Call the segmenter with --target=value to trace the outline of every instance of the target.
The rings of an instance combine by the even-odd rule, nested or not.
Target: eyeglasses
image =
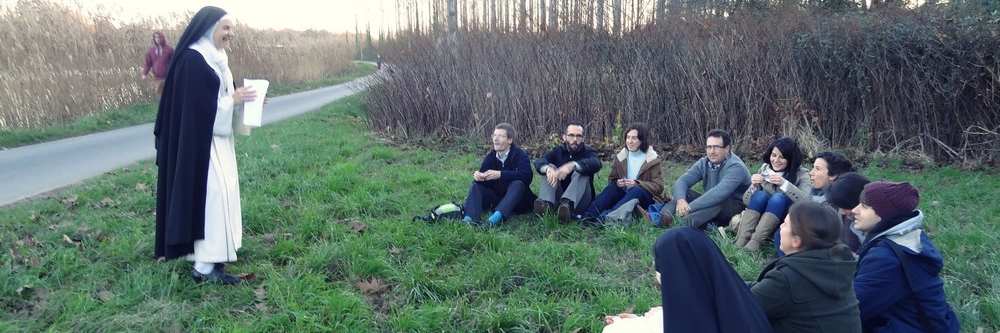
[[[706,148],[706,150],[720,150],[726,148],[725,146],[719,145],[707,145]]]

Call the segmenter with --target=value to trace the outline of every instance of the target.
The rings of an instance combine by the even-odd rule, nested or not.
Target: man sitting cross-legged
[[[584,144],[584,130],[581,124],[570,123],[562,136],[563,143],[555,147],[541,158],[534,161],[534,170],[545,177],[539,188],[539,198],[535,200],[534,207],[535,213],[542,214],[558,205],[557,214],[560,222],[564,223],[569,222],[573,214],[578,214],[589,206],[594,196],[593,176],[601,169],[602,165],[595,151]]]

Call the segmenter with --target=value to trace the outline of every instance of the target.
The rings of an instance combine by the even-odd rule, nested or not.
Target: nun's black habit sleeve
[[[757,333],[772,332],[768,319],[747,285],[729,264],[715,243],[701,231],[687,226],[669,230],[659,237],[654,246],[655,264],[657,271],[661,273],[661,292],[664,320],[664,332],[746,333]]]
[[[204,239],[206,188],[213,126],[217,108],[220,80],[199,52],[189,49],[178,50],[177,60],[163,92],[154,132],[156,138],[158,174],[156,218],[155,256],[170,259],[181,257],[193,252],[194,240]]]

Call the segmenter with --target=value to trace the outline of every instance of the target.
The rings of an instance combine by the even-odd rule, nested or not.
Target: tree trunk
[[[605,31],[606,27],[605,22],[605,0],[597,0],[596,7],[596,28],[600,31]]]
[[[458,28],[458,15],[457,0],[447,0],[448,2],[447,6],[448,24],[448,32],[453,33],[457,32]]]
[[[521,5],[518,9],[518,16],[521,16],[517,21],[517,29],[521,31],[528,31],[528,0],[521,0]]]
[[[559,27],[559,0],[550,0],[549,6],[550,10],[549,19],[549,25],[553,31],[558,31]]]
[[[612,32],[615,36],[619,36],[621,34],[622,20],[622,0],[613,0],[612,6],[613,16],[613,23]]]
[[[504,29],[505,31],[509,31],[512,29],[510,29],[512,25],[511,18],[512,20],[511,11],[511,0],[503,0],[503,4],[504,12],[503,10],[504,18]]]
[[[539,0],[539,27],[540,31],[547,31],[547,16],[548,12],[546,9],[546,0]]]
[[[498,0],[489,0],[489,26],[491,31],[496,29],[497,17],[496,5]]]
[[[656,16],[655,21],[656,19],[656,24],[663,24],[663,20],[665,19],[666,5],[666,0],[657,0],[655,14]]]

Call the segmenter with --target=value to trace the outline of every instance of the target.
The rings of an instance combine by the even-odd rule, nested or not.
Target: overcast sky
[[[94,11],[109,14],[116,19],[125,22],[146,16],[166,16],[172,13],[194,12],[206,5],[213,5],[223,8],[241,22],[254,27],[281,29],[285,28],[298,30],[313,29],[321,29],[336,32],[354,31],[356,16],[362,32],[366,22],[370,22],[373,33],[377,31],[380,25],[392,30],[395,26],[395,0],[289,0],[267,1],[241,0],[65,0],[54,0],[74,7],[78,6],[87,11]],[[12,6],[17,0],[0,0],[3,6]]]

